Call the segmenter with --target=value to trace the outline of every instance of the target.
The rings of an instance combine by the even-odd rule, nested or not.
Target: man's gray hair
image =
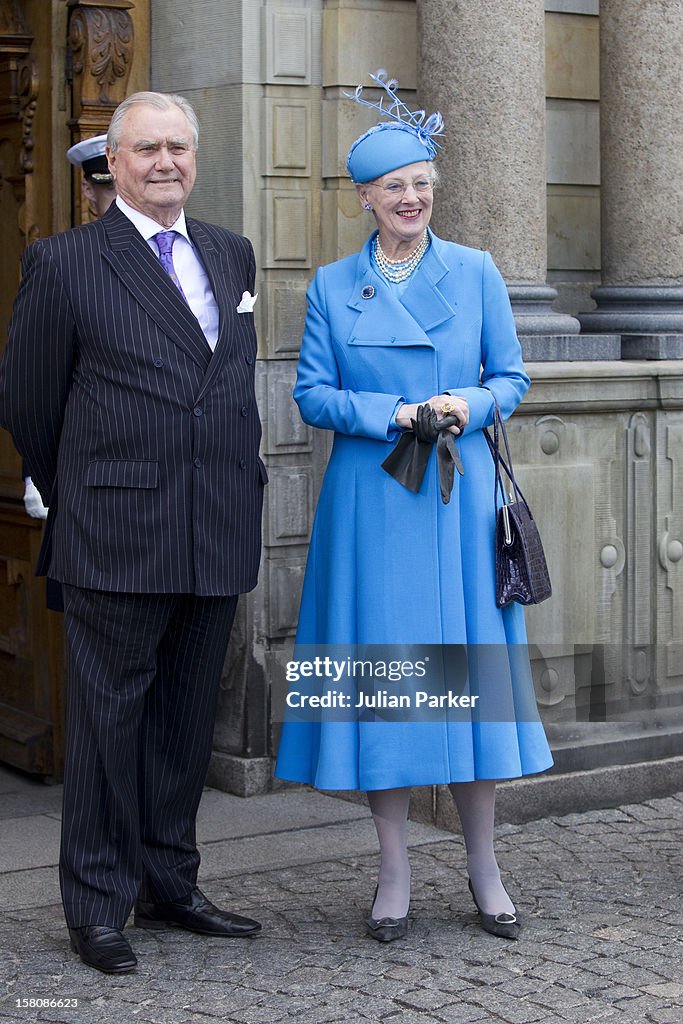
[[[130,95],[117,107],[112,117],[107,134],[107,144],[113,152],[117,151],[120,140],[122,122],[130,108],[136,105],[147,105],[160,110],[168,110],[175,106],[181,110],[186,117],[191,127],[192,135],[192,148],[196,150],[198,146],[199,126],[198,119],[192,106],[182,95],[148,91],[142,91]]]

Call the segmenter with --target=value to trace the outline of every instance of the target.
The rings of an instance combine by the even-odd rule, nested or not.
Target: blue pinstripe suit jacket
[[[254,291],[255,263],[250,241],[227,230],[188,218],[188,231],[208,273],[220,311],[219,339],[213,354],[197,321],[146,242],[115,204],[100,221],[39,241],[28,247],[0,374],[0,422],[12,433],[16,447],[31,467],[33,478],[50,512],[38,570],[71,585],[107,591],[225,595],[248,591],[255,586],[260,552],[262,496],[266,473],[258,454],[261,431],[254,390],[256,338],[252,313],[236,313],[243,291]]]

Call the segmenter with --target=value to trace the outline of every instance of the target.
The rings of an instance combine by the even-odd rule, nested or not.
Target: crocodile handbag
[[[515,478],[506,431],[497,401],[494,395],[493,439],[486,428],[484,432],[495,466],[494,503],[496,510],[495,542],[496,602],[500,608],[515,600],[523,605],[538,604],[551,596],[552,589],[541,539],[531,510]],[[510,487],[507,498],[503,481],[503,472],[508,479]],[[504,444],[506,459],[500,451],[500,438]]]

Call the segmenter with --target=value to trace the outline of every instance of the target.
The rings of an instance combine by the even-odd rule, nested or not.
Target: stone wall
[[[540,525],[555,591],[551,600],[526,611],[538,699],[559,770],[577,770],[680,754],[683,723],[683,523],[683,362],[619,362],[584,364],[558,362],[528,365],[534,385],[509,426],[521,483]]]

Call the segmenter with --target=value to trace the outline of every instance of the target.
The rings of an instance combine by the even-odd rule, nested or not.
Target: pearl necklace
[[[407,257],[400,260],[390,260],[383,251],[379,242],[379,235],[374,237],[372,254],[379,269],[385,278],[393,283],[399,283],[406,280],[415,270],[424,256],[429,245],[429,237],[426,230],[417,246]]]

